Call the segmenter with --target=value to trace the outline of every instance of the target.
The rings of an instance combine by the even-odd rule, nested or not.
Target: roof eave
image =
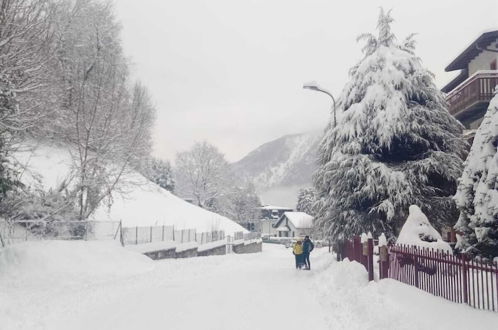
[[[474,41],[459,55],[445,68],[445,71],[452,71],[462,69],[466,69],[469,62],[483,51],[482,47],[486,47],[497,39],[498,39],[498,30],[484,33],[480,36]]]

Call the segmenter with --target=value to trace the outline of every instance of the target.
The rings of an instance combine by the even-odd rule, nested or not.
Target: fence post
[[[123,229],[122,226],[122,222],[120,219],[119,229],[120,227],[120,242],[123,247],[124,247],[125,243],[124,245]]]
[[[172,230],[172,236],[174,242],[175,240],[175,228],[173,225]]]
[[[468,295],[467,276],[467,263],[466,265],[467,260],[465,259],[467,259],[465,255],[462,255],[462,265],[463,291],[463,295],[464,303],[467,303],[468,305]]]
[[[414,264],[415,278],[414,277],[416,287],[419,288],[419,278],[418,269],[419,271],[418,262],[418,248],[416,247],[412,247]]]
[[[373,238],[368,238],[367,244],[368,244],[367,248],[368,248],[367,258],[368,270],[369,281],[373,281],[374,279],[373,257],[373,249],[374,245]]]
[[[380,260],[379,267],[380,271],[379,278],[382,279],[387,278],[388,276],[389,256],[388,247],[384,245],[379,247],[379,262]]]
[[[153,226],[150,226],[150,242],[152,242],[153,230]]]
[[[353,260],[363,264],[362,261],[362,250],[361,237],[359,236],[354,236],[353,241]]]
[[[85,221],[85,226],[84,239],[86,242],[87,238],[88,226],[88,221]]]
[[[136,235],[136,241],[135,239],[136,242],[136,246],[138,243],[138,226],[136,226],[136,231],[135,229]]]
[[[164,241],[165,235],[165,227],[163,223],[162,228],[162,241]]]
[[[5,247],[5,243],[3,239],[1,231],[0,232],[0,242],[2,245],[2,247]]]

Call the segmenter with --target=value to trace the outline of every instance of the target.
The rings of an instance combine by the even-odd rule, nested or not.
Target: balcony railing
[[[487,70],[477,72],[467,79],[447,95],[446,99],[449,105],[449,111],[452,115],[456,115],[478,103],[485,102],[489,102],[493,96],[494,89],[498,84],[498,70]]]

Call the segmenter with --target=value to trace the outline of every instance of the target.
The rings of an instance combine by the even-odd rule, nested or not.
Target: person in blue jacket
[[[313,243],[310,239],[309,236],[305,236],[304,240],[302,244],[303,252],[303,256],[306,266],[305,270],[310,270],[311,265],[310,263],[310,259],[309,257],[311,252],[314,248],[314,244]]]

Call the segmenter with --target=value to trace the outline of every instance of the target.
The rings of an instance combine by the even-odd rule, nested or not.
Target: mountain
[[[232,164],[232,168],[236,174],[253,182],[258,192],[262,197],[264,203],[269,203],[284,204],[290,207],[294,207],[296,202],[297,192],[300,188],[311,186],[311,178],[315,168],[318,146],[322,133],[321,131],[312,131],[307,133],[287,135],[272,141],[265,143],[254,150],[237,162]]]

